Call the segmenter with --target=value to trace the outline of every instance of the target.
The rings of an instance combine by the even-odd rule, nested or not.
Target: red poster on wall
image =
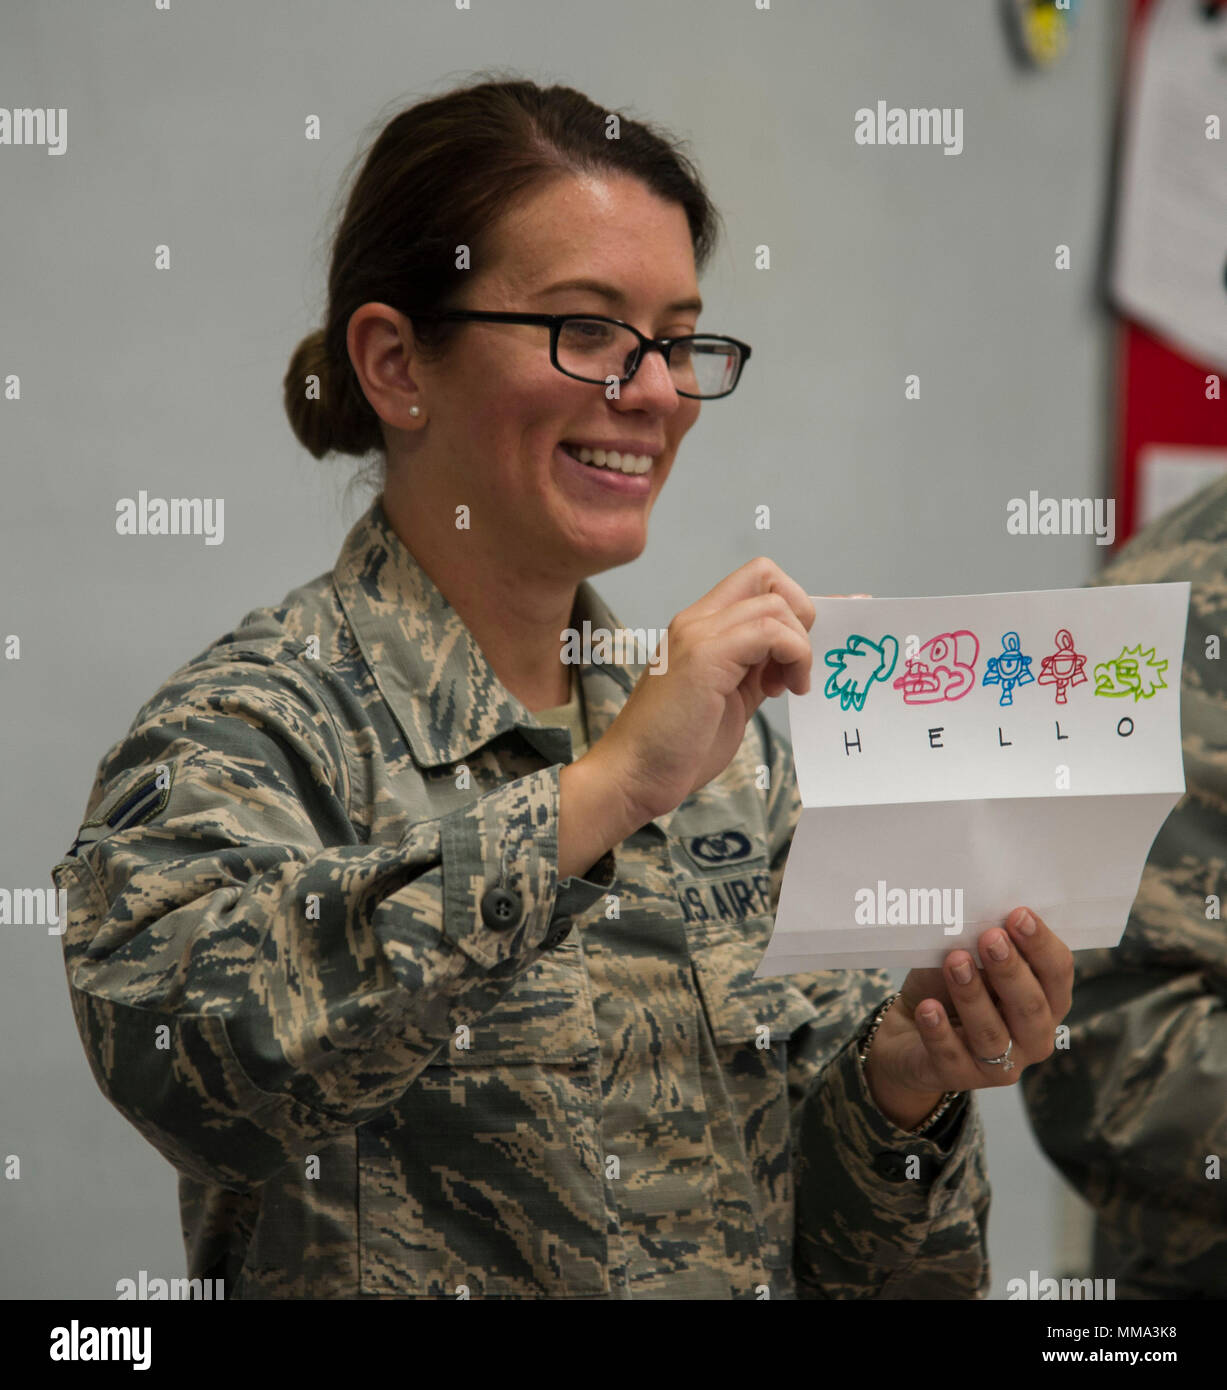
[[[1140,510],[1144,492],[1150,494],[1150,510],[1208,481],[1217,461],[1227,469],[1227,404],[1220,383],[1227,375],[1221,362],[1193,356],[1165,325],[1144,323],[1127,311],[1118,321],[1115,382],[1118,408],[1115,448],[1116,543],[1117,548],[1148,519]],[[1181,111],[1174,100],[1159,114],[1187,150],[1200,158],[1227,160],[1222,144],[1213,143],[1211,118],[1227,118],[1227,105],[1220,94],[1217,103],[1199,103],[1195,94]],[[1170,0],[1132,0],[1121,116],[1127,126],[1148,26]],[[1206,25],[1200,46],[1208,61],[1220,50],[1227,54],[1227,5],[1198,5],[1188,0],[1177,0],[1181,10],[1164,12],[1165,22]],[[1227,221],[1221,223],[1221,240],[1207,248],[1207,255],[1219,255],[1217,281],[1210,284],[1203,265],[1196,293],[1227,322],[1227,285],[1222,268],[1227,264]]]

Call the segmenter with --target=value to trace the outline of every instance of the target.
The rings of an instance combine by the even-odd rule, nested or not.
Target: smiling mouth
[[[652,455],[621,454],[617,451],[607,451],[561,441],[560,447],[568,454],[580,462],[598,468],[602,468],[628,475],[639,475],[647,473],[651,468],[654,461]]]

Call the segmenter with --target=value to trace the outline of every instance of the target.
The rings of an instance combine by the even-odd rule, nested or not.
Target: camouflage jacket
[[[251,615],[167,680],[101,762],[77,841],[52,872],[69,905],[63,946],[76,1023],[101,1090],[177,1170],[189,1272],[239,1297],[978,1298],[988,1290],[983,1139],[975,1100],[961,1099],[935,1138],[906,1134],[875,1109],[854,1041],[891,984],[883,971],[756,980],[799,807],[790,748],[759,712],[727,770],[669,814],[647,823],[580,875],[557,879],[559,771],[572,757],[569,731],[544,726],[501,685],[465,625],[397,538],[378,500],[348,534],[335,569]],[[590,739],[594,744],[627,700],[635,669],[591,664],[580,671]],[[573,618],[612,631],[622,626],[585,582]]]
[[[1094,1274],[1114,1278],[1117,1298],[1227,1297],[1227,1179],[1213,1166],[1227,1164],[1227,935],[1221,913],[1227,889],[1227,654],[1214,649],[1227,639],[1227,477],[1168,512],[1127,544],[1094,585],[1189,581],[1191,589],[1182,678],[1181,720],[1186,789],[1153,843],[1119,947],[1078,953],[1068,1043],[1025,1073],[1021,1083],[1032,1124],[1043,1147],[1064,1175],[1097,1210],[1101,1251]]]

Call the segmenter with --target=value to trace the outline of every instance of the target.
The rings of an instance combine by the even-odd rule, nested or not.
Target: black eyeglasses
[[[421,314],[402,309],[410,319],[439,320],[470,320],[547,326],[550,330],[550,357],[553,366],[563,374],[581,381],[607,386],[616,381],[621,387],[632,380],[647,351],[660,351],[670,371],[675,389],[680,395],[698,399],[715,399],[732,393],[751,354],[751,346],[728,336],[707,334],[651,339],[624,321],[597,315],[562,315],[461,310]]]

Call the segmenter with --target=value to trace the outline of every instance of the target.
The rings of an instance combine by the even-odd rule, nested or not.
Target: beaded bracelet
[[[890,1008],[901,996],[901,990],[889,996],[877,1008],[859,1049],[859,1060],[863,1069],[868,1056],[871,1044],[882,1019]],[[934,1109],[919,1125],[906,1132],[921,1135],[938,1121],[963,1093],[958,1091],[946,1091]]]

